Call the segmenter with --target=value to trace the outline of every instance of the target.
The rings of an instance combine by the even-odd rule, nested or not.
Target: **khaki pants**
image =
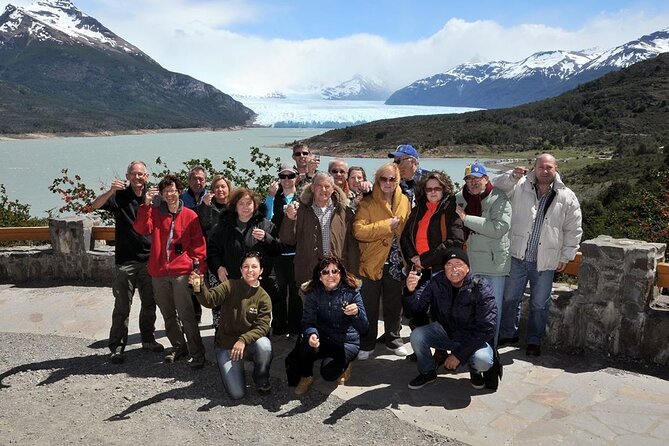
[[[192,293],[188,283],[188,275],[175,276],[152,277],[155,300],[163,316],[167,336],[174,349],[182,349],[186,343],[191,357],[197,360],[204,358],[205,351],[196,319],[191,297]]]

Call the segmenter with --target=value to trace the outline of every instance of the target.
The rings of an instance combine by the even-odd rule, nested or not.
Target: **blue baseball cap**
[[[416,149],[411,145],[406,144],[402,145],[399,145],[394,153],[389,153],[387,157],[391,158],[407,156],[410,156],[416,159],[419,159],[419,155]]]
[[[471,166],[467,166],[465,170],[465,178],[469,176],[477,177],[479,178],[485,176],[487,176],[487,171],[484,165],[482,164],[477,163],[473,163]]]

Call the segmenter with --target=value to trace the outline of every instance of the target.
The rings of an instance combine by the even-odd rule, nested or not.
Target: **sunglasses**
[[[334,169],[329,172],[332,174],[342,174],[346,173],[346,170],[340,170]]]
[[[304,151],[302,152],[295,152],[294,151],[293,156],[309,156],[310,152]]]
[[[341,272],[340,271],[339,269],[333,269],[331,270],[325,269],[320,272],[321,276],[336,275],[337,275]]]
[[[437,187],[426,187],[425,190],[426,193],[438,192],[442,192],[443,190],[443,188],[439,186]]]
[[[399,158],[395,157],[393,162],[396,164],[400,164],[403,161],[411,158],[412,157],[407,157]]]
[[[279,174],[279,179],[292,179],[296,178],[296,174],[292,173],[288,174]]]
[[[394,177],[388,177],[382,176],[379,178],[380,182],[394,183],[398,180]]]

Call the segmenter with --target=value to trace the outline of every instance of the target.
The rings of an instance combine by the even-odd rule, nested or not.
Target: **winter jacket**
[[[228,277],[236,279],[241,278],[240,265],[241,260],[246,253],[252,251],[258,251],[261,255],[263,267],[268,276],[272,268],[272,258],[280,253],[280,246],[277,237],[277,228],[270,221],[265,218],[265,208],[262,204],[246,225],[245,229],[241,233],[237,227],[237,213],[229,208],[221,213],[218,223],[207,240],[208,264],[211,273],[216,274],[219,267],[224,266],[227,270]],[[252,232],[255,227],[265,231],[265,236],[263,240],[259,241],[252,236]]]
[[[484,347],[486,342],[492,342],[494,335],[497,317],[497,309],[492,288],[486,279],[477,277],[469,273],[465,278],[462,286],[454,297],[453,287],[443,271],[440,271],[412,294],[408,294],[403,297],[405,305],[415,314],[424,313],[430,308],[433,316],[443,327],[450,339],[460,343],[452,352],[462,363],[467,362],[473,353],[477,350]]]
[[[270,296],[260,287],[251,287],[242,279],[230,279],[210,289],[204,284],[201,292],[195,294],[201,304],[208,308],[221,307],[220,314],[221,318],[215,341],[217,347],[230,350],[236,341],[240,340],[247,346],[264,336],[268,335],[270,328],[272,308]]]
[[[204,201],[199,204],[196,209],[203,233],[205,234],[205,237],[209,237],[219,220],[220,214],[227,209],[227,204],[218,204],[213,198],[210,205],[205,204]]]
[[[196,214],[193,210],[183,207],[181,201],[175,214],[170,213],[165,201],[161,201],[159,205],[153,206],[142,204],[139,209],[133,228],[137,233],[152,236],[151,248],[148,265],[148,273],[152,276],[157,277],[187,275],[193,271],[193,259],[197,258],[200,263],[200,272],[204,272],[206,268],[206,251],[205,240]]]
[[[279,235],[282,242],[288,245],[295,245],[296,253],[294,261],[295,279],[298,286],[310,279],[319,258],[323,256],[321,227],[318,219],[312,207],[313,201],[313,194],[310,187],[306,187],[300,197],[296,220],[284,218],[281,226]],[[359,257],[358,247],[351,230],[353,218],[353,212],[348,206],[348,199],[341,189],[336,186],[332,196],[334,207],[330,224],[330,252],[341,259],[347,270],[354,273],[358,271]]]
[[[545,214],[541,231],[537,256],[537,271],[555,270],[560,262],[568,262],[574,259],[579,246],[582,234],[580,205],[576,196],[561,180],[560,175],[556,173],[553,188],[556,194]],[[510,241],[510,255],[523,261],[532,230],[533,223],[536,216],[539,202],[534,186],[536,179],[534,171],[517,181],[510,172],[495,178],[494,185],[507,194],[511,202],[512,210]]]
[[[369,325],[364,306],[359,290],[341,284],[334,291],[327,291],[319,282],[310,293],[306,294],[301,325],[303,334],[307,339],[312,334],[316,334],[321,340],[336,345],[343,345],[352,356],[357,354],[360,348],[360,337],[368,332]],[[354,316],[349,316],[343,313],[343,303],[355,303],[358,307],[358,314]]]
[[[511,205],[505,193],[494,187],[491,192],[481,203],[482,216],[467,215],[464,220],[464,226],[471,230],[467,242],[467,252],[470,262],[470,268],[473,273],[494,276],[505,276],[510,272],[509,233],[511,222]],[[467,204],[461,191],[456,196],[456,201],[464,208]]]
[[[275,196],[268,195],[265,202],[268,208],[272,211],[267,213],[268,217],[278,230],[280,228],[285,216],[285,209],[289,202],[284,193],[282,187],[279,187],[275,195]],[[287,245],[282,243],[281,252],[288,254],[295,254],[295,246]],[[297,199],[297,191],[292,197],[293,201]]]
[[[353,234],[358,241],[360,253],[360,260],[359,275],[374,280],[380,280],[382,277],[384,265],[388,257],[394,237],[400,237],[411,211],[411,206],[408,197],[402,193],[399,184],[394,191],[392,205],[388,204],[378,183],[375,183],[371,194],[364,197],[360,202],[356,211],[353,223]],[[388,219],[399,216],[400,222],[397,228],[393,232]]]
[[[464,236],[463,223],[455,211],[456,204],[454,196],[444,196],[440,202],[429,223],[427,231],[429,250],[420,255],[421,265],[425,268],[431,268],[434,273],[442,268],[442,258],[446,250],[451,247],[462,247],[464,242]],[[423,201],[418,203],[412,210],[407,223],[402,233],[400,244],[404,258],[408,263],[412,257],[418,255],[415,242],[419,223],[427,211],[427,204]],[[443,214],[446,231],[446,240],[442,239],[441,219]]]

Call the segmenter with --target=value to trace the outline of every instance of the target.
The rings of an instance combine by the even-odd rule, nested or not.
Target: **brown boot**
[[[302,377],[299,382],[295,389],[295,394],[299,396],[304,394],[308,392],[313,382],[313,377],[311,376],[307,376],[309,377]]]
[[[339,377],[338,382],[339,385],[343,385],[350,379],[351,373],[351,363],[349,363],[345,370],[343,372],[341,376]]]

